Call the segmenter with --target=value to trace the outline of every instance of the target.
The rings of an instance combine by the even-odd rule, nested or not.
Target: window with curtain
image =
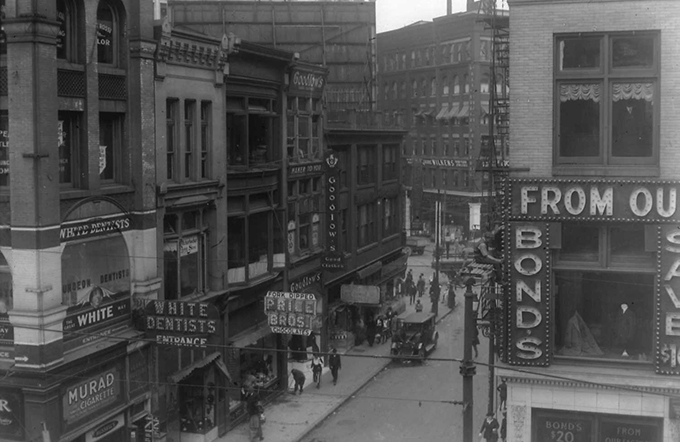
[[[207,221],[203,210],[198,209],[167,213],[164,218],[164,272],[165,296],[166,300],[178,299],[207,290],[207,260],[206,245],[208,233]]]
[[[658,163],[658,142],[654,131],[658,121],[659,33],[636,32],[635,34],[618,33],[614,34],[583,34],[576,36],[564,36],[557,39],[556,48],[556,112],[557,116],[556,137],[556,159],[559,164],[585,163],[598,165],[613,166],[625,164],[649,165]]]

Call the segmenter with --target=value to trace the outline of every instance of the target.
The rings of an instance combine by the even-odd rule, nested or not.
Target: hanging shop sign
[[[310,95],[314,97],[321,97],[326,81],[327,72],[315,72],[301,69],[296,67],[291,70],[290,79],[289,93],[295,95]]]
[[[17,441],[24,440],[24,407],[23,398],[20,390],[6,389],[0,387],[0,440],[5,441]]]
[[[206,348],[209,336],[219,334],[220,314],[214,304],[202,302],[192,302],[155,300],[150,302],[145,306],[146,320],[146,332],[147,338],[152,339],[159,345],[202,348]]]
[[[339,248],[339,219],[340,211],[338,201],[339,181],[338,183],[339,173],[338,157],[332,152],[327,155],[325,162],[326,164],[326,173],[325,175],[326,187],[326,249],[321,261],[321,267],[325,269],[334,270],[344,269],[344,258]]]
[[[71,385],[66,388],[62,395],[63,419],[69,426],[95,413],[112,408],[113,406],[123,402],[124,395],[121,394],[121,387],[123,380],[120,375],[120,371],[118,366],[116,366],[90,376],[85,378],[79,382]]]
[[[299,178],[308,176],[317,175],[323,173],[323,162],[315,162],[317,163],[312,163],[297,165],[289,167],[288,172],[288,178]]]
[[[549,365],[551,352],[549,347],[550,327],[547,313],[550,307],[550,282],[548,228],[545,223],[517,223],[510,223],[511,258],[508,265],[510,271],[511,291],[509,302],[510,313],[509,318],[508,363],[518,365],[533,365],[544,366]]]
[[[660,243],[660,263],[658,279],[658,288],[656,308],[657,327],[656,334],[656,348],[655,367],[658,374],[680,375],[680,224],[668,224],[659,227]]]
[[[273,333],[291,334],[309,336],[314,328],[317,314],[317,300],[315,295],[310,293],[268,291],[264,299],[264,311],[267,317],[267,321],[270,328]]]
[[[341,285],[341,301],[348,303],[355,304],[380,305],[380,288],[377,286],[351,284]]]
[[[583,219],[615,221],[622,222],[640,220],[651,222],[663,222],[680,221],[680,182],[674,182],[594,180],[529,180],[517,179],[510,180],[511,208],[511,219],[528,219],[557,220],[578,218]]]

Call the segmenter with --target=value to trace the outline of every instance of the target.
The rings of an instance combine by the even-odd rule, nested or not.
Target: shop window
[[[8,119],[8,114],[5,110],[0,113],[0,189],[8,188],[10,183],[9,176],[10,172],[9,149]]]
[[[373,184],[376,180],[376,146],[359,146],[357,149],[358,153],[357,172],[357,184],[360,185]]]
[[[124,114],[110,113],[99,113],[99,120],[100,143],[99,148],[99,173],[100,179],[104,182],[114,182],[121,183],[123,178],[122,163],[124,144]]]
[[[80,113],[72,112],[59,112],[58,121],[58,138],[59,160],[59,180],[60,184],[67,184],[78,188],[78,172],[80,169],[81,136],[82,136],[80,123],[82,116]]]
[[[203,369],[196,370],[189,376],[181,381],[178,386],[179,400],[179,404],[180,432],[185,433],[204,434],[211,430],[216,426],[215,412],[217,390],[216,386],[214,368],[210,365]]]
[[[646,244],[645,226],[636,224],[604,226],[581,223],[561,223],[561,237],[555,268],[557,332],[556,337],[557,354],[567,356],[642,361],[651,361],[653,333],[655,272],[653,252],[647,252],[655,244]]]
[[[227,99],[227,160],[229,165],[240,165],[250,167],[269,163],[279,158],[277,133],[278,115],[276,111],[276,101],[269,99],[262,99],[237,97]]]
[[[77,47],[78,35],[77,31],[78,17],[76,6],[73,0],[56,0],[57,19],[59,26],[56,47],[57,58],[63,60],[73,63],[78,62],[78,52]]]
[[[239,353],[240,378],[242,387],[240,398],[243,402],[246,391],[258,390],[265,393],[275,389],[275,385],[277,380],[278,364],[278,359],[276,353],[276,335],[271,334],[260,339],[253,345],[241,349]]]
[[[100,0],[97,11],[97,28],[96,32],[97,44],[97,59],[99,63],[113,65],[120,65],[120,56],[119,52],[121,48],[120,41],[120,34],[123,27],[117,10],[106,0]]]
[[[209,158],[212,142],[212,126],[211,122],[212,116],[212,103],[208,101],[203,101],[201,104],[201,112],[200,121],[201,125],[200,142],[201,154],[200,163],[200,178],[210,178],[210,169]]]
[[[183,297],[207,291],[207,262],[206,243],[208,232],[204,211],[198,210],[193,210],[184,212],[168,213],[164,218],[164,268],[165,300],[179,299]]]
[[[663,419],[648,416],[622,415],[612,415],[595,413],[577,412],[553,409],[544,409],[532,408],[532,441],[578,442],[585,441],[630,442],[660,442],[663,437]]]
[[[362,247],[370,244],[376,242],[375,215],[376,217],[375,208],[375,203],[371,203],[364,205],[358,207],[358,229],[357,233],[358,241],[358,247]]]
[[[577,36],[565,36],[558,39],[556,49],[557,67],[555,75],[557,98],[556,158],[559,164],[585,163],[601,165],[642,164],[657,164],[658,141],[655,132],[659,117],[658,112],[659,42],[658,33],[638,33],[632,34],[584,34]]]

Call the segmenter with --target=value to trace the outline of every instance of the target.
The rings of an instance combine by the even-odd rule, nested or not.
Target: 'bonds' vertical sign
[[[509,299],[510,315],[508,348],[509,363],[517,365],[548,365],[550,361],[549,336],[550,325],[546,318],[550,303],[549,295],[550,285],[548,230],[546,223],[511,223],[510,238],[512,250],[511,258],[509,263],[511,279],[511,295]]]
[[[338,157],[330,150],[326,156],[325,162],[326,202],[326,251],[322,259],[321,264],[322,268],[329,269],[340,269],[344,268],[343,256],[339,248],[339,214],[340,212],[338,203],[339,171]]]

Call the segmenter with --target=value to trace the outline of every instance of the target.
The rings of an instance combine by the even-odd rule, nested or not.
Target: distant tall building
[[[379,89],[378,100],[380,111],[393,115],[408,132],[403,154],[406,158],[406,197],[412,210],[407,215],[407,227],[411,233],[433,233],[434,203],[438,198],[443,204],[443,232],[449,239],[465,237],[486,226],[485,198],[488,194],[488,175],[478,171],[479,159],[489,144],[490,84],[497,83],[500,88],[504,81],[490,78],[491,67],[492,33],[483,19],[488,17],[478,12],[478,4],[469,3],[467,11],[435,18],[432,22],[418,22],[400,29],[378,34]]]
[[[674,442],[680,440],[680,352],[680,263],[679,150],[680,126],[676,123],[680,108],[679,24],[680,2],[663,0],[636,1],[578,0],[569,2],[510,0],[510,6],[511,164],[514,169],[506,188],[505,244],[507,277],[505,344],[501,353],[506,364],[495,373],[507,383],[507,442],[570,441],[625,441]]]

